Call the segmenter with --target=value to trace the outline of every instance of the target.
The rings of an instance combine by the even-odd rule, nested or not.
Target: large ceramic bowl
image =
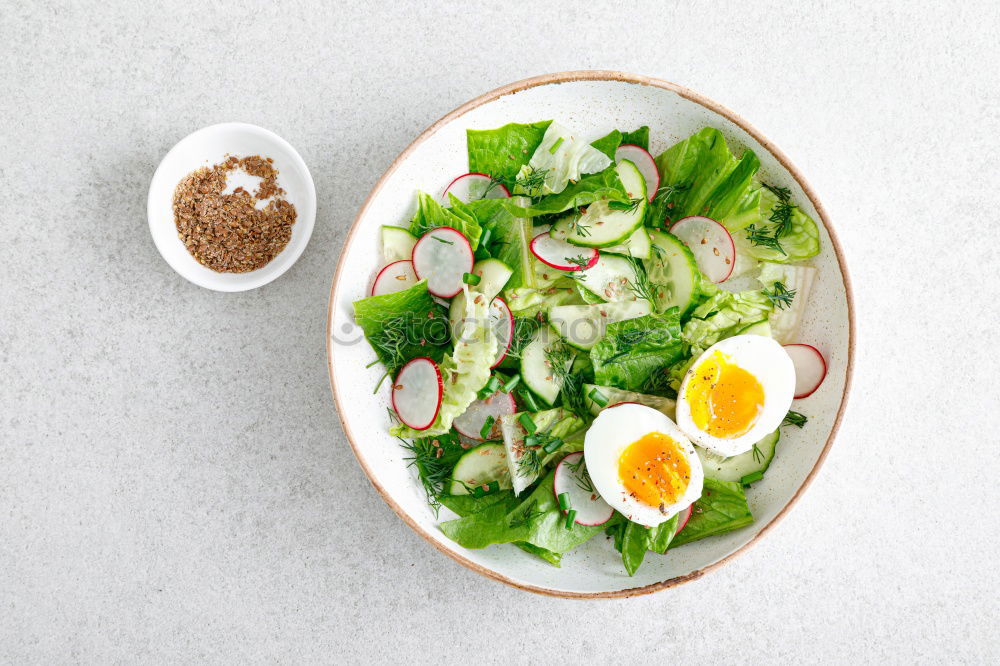
[[[353,223],[334,276],[329,307],[328,351],[331,385],[344,430],[365,473],[388,504],[407,523],[439,551],[483,575],[529,591],[568,597],[618,597],[647,593],[692,580],[721,565],[762,537],[792,506],[817,473],[832,444],[843,412],[850,384],[854,335],[851,291],[844,261],[832,225],[816,195],[784,154],[739,116],[694,92],[664,81],[614,72],[588,71],[547,75],[507,85],[460,106],[423,132],[390,166],[374,188]],[[669,551],[666,556],[649,555],[635,577],[627,577],[619,556],[605,538],[594,538],[566,556],[558,569],[512,546],[496,546],[481,550],[466,550],[447,539],[442,533],[399,443],[388,435],[388,381],[377,395],[371,393],[383,370],[379,366],[367,367],[375,356],[354,325],[352,303],[365,296],[380,262],[379,225],[402,223],[414,214],[416,189],[437,193],[467,168],[465,132],[468,128],[482,129],[552,118],[595,139],[615,128],[628,129],[647,124],[651,129],[653,155],[706,125],[721,130],[736,152],[749,147],[759,156],[764,180],[790,188],[796,202],[815,218],[820,228],[822,251],[812,262],[820,270],[800,337],[824,352],[830,372],[820,389],[809,398],[796,401],[795,408],[811,417],[805,429],[786,428],[776,457],[765,478],[747,492],[756,521],[752,526]]]

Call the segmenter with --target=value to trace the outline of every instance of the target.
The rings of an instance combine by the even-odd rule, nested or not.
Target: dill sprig
[[[450,478],[452,470],[451,465],[442,462],[443,451],[438,440],[431,438],[421,438],[410,440],[399,438],[401,445],[411,454],[405,458],[409,467],[415,467],[429,503],[436,513],[440,507],[438,497],[444,493],[445,482]]]
[[[582,454],[577,461],[573,463],[567,463],[568,467],[573,474],[577,487],[585,492],[592,493],[596,492],[591,478],[589,472],[585,466],[585,458]]]
[[[808,417],[800,413],[790,410],[784,418],[781,425],[789,425],[801,428],[807,423]]]
[[[635,280],[629,280],[627,286],[636,298],[642,300],[646,300],[652,305],[655,303],[656,291],[641,263],[634,257],[630,254],[626,258],[633,270],[635,276]]]
[[[581,224],[582,213],[578,211],[574,213],[572,218],[569,223],[570,233],[575,233],[581,237],[586,237],[590,236],[590,226]]]
[[[784,309],[790,307],[796,294],[796,290],[788,290],[782,282],[778,281],[773,283],[773,288],[770,290],[765,289],[761,292],[771,301],[772,305],[780,309]]]
[[[571,362],[573,354],[566,345],[558,344],[546,350],[545,355],[546,361],[551,370],[553,376],[559,380],[564,407],[582,418],[589,418],[589,412],[583,392],[583,377],[571,372]]]
[[[628,203],[613,201],[608,203],[609,210],[621,212],[632,212],[636,210],[642,202],[642,198],[631,198]]]
[[[590,260],[582,256],[577,256],[575,257],[564,257],[564,260],[568,263],[577,266],[580,271],[586,270],[589,264],[590,264]],[[580,277],[577,275],[571,275],[568,277]]]
[[[521,456],[518,458],[517,463],[518,474],[523,477],[536,476],[541,472],[542,466],[541,458],[539,455],[539,448],[525,446]]]
[[[542,189],[545,183],[546,176],[549,171],[548,169],[536,169],[529,166],[525,174],[516,178],[514,182],[515,193],[521,193],[533,198],[541,195]]]
[[[779,252],[784,256],[786,254],[777,237],[774,235],[773,230],[762,229],[758,229],[756,225],[752,224],[746,228],[747,234],[746,238],[752,245],[766,247]]]
[[[537,508],[537,500],[532,500],[524,509],[520,514],[513,514],[509,520],[508,526],[514,528],[526,525],[530,525],[538,518],[544,515],[545,512]]]
[[[756,443],[753,445],[752,452],[753,460],[760,465],[763,461],[764,457],[763,453]]]

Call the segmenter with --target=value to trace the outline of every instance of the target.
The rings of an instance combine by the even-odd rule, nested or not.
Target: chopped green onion
[[[518,394],[524,406],[528,411],[535,412],[539,411],[539,407],[538,404],[530,390],[525,387],[521,387],[518,392]]]
[[[559,504],[561,509],[564,511],[568,511],[570,508],[570,497],[568,492],[565,492],[558,495]]]
[[[748,486],[752,483],[758,481],[762,479],[764,475],[762,471],[759,471],[743,476],[740,481],[744,486]]]
[[[529,413],[524,413],[519,417],[519,421],[526,431],[530,434],[534,434],[537,430],[537,426],[534,422],[531,417]]]
[[[488,439],[493,427],[495,422],[495,418],[491,415],[486,417],[486,419],[482,428],[479,432],[483,440]]]
[[[491,228],[485,228],[480,238],[479,245],[480,247],[484,247],[490,242],[491,238],[493,232]]]
[[[462,281],[466,284],[474,286],[477,285],[481,282],[482,277],[471,273],[463,273]]]
[[[589,394],[589,398],[596,404],[600,407],[603,408],[607,406],[609,402],[608,396],[606,396],[596,388],[593,388]]]
[[[572,529],[575,522],[575,518],[577,513],[575,509],[569,509],[566,516],[565,529]]]
[[[480,400],[484,400],[495,393],[500,387],[500,379],[495,376],[491,376],[487,383],[484,386],[478,393],[478,397]]]
[[[558,149],[564,141],[564,137],[559,137],[553,145],[549,149],[550,154],[554,154]]]
[[[521,379],[521,375],[517,374],[507,381],[501,389],[505,393],[510,393],[519,383]]]
[[[538,438],[534,435],[528,435],[524,440],[524,445],[529,448],[534,447],[538,445]]]
[[[555,451],[563,445],[563,441],[559,438],[552,438],[543,446],[543,450],[547,453],[551,453]]]

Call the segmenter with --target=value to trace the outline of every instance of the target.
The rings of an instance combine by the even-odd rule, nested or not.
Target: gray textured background
[[[0,13],[0,662],[312,661],[521,662],[579,657],[588,661],[995,662],[998,583],[997,328],[1000,322],[998,194],[1000,15],[993,2],[964,2],[917,10],[900,3],[644,3],[398,3],[112,3],[69,5],[2,1]],[[785,150],[809,178],[837,224],[853,272],[860,335],[854,396],[840,438],[818,480],[787,519],[748,554],[692,585],[634,600],[580,603],[533,596],[481,578],[435,552],[389,510],[369,485],[350,452],[333,409],[324,362],[324,323],[330,278],[349,222],[380,173],[420,130],[461,102],[509,81],[545,72],[585,68],[617,69],[658,76],[693,88],[739,112]],[[176,275],[157,254],[146,227],[145,196],[151,174],[168,147],[198,127],[235,119],[274,129],[299,149],[316,179],[319,210],[312,242],[288,274],[251,294],[219,294],[195,287]]]

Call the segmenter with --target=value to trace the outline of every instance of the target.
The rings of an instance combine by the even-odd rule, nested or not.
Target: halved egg
[[[634,522],[651,527],[658,525],[692,504],[701,495],[704,476],[700,460],[691,443],[674,422],[661,412],[638,403],[621,403],[600,412],[586,434],[584,446],[586,465],[595,488],[607,503]]]
[[[780,426],[791,405],[795,384],[794,365],[780,344],[770,338],[756,335],[740,335],[723,340],[706,350],[695,362],[684,377],[678,393],[676,419],[680,428],[694,443],[722,456],[734,456],[751,449],[753,444]]]

